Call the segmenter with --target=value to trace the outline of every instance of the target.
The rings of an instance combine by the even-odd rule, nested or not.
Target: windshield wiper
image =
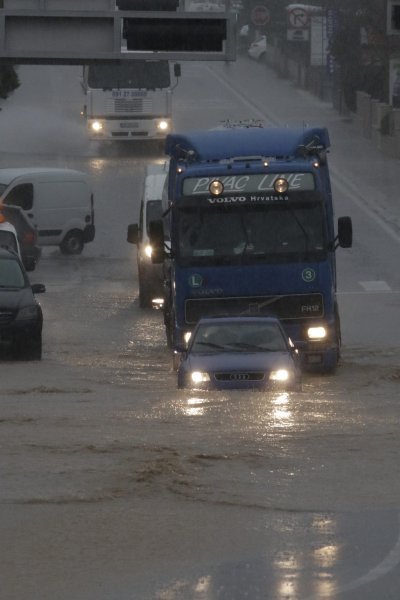
[[[211,342],[203,342],[199,341],[201,342],[196,342],[196,345],[208,346],[208,347],[212,348],[224,350],[224,346]]]

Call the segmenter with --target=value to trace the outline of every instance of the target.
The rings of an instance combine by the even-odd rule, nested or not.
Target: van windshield
[[[149,234],[149,223],[152,221],[162,220],[162,204],[161,200],[152,200],[147,202],[146,219],[146,229]]]

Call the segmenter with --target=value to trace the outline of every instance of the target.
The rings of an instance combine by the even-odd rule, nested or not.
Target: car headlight
[[[271,371],[271,372],[269,376],[270,381],[283,382],[285,382],[289,380],[290,376],[290,374],[288,370],[284,369],[277,369],[279,370]]]
[[[312,327],[308,328],[307,333],[308,338],[311,340],[320,340],[325,339],[327,335],[327,331],[325,327],[323,326],[315,326],[317,327]]]
[[[170,127],[169,122],[166,120],[162,120],[157,123],[157,129],[161,131],[167,131]]]
[[[17,315],[16,320],[26,320],[35,319],[38,315],[38,308],[36,305],[32,305],[23,308],[19,310]]]
[[[99,121],[92,121],[90,127],[91,125],[91,129],[95,132],[101,132],[103,129],[103,123]]]
[[[191,379],[193,383],[201,383],[210,381],[210,377],[208,373],[207,372],[193,371],[191,374]]]

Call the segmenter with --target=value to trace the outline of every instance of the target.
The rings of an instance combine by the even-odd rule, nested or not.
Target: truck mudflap
[[[83,239],[84,243],[88,243],[93,241],[95,237],[95,226],[92,224],[86,226],[83,232]]]

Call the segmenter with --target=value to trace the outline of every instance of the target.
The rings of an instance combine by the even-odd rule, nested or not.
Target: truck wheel
[[[63,254],[79,254],[82,252],[84,244],[83,239],[83,235],[81,231],[77,230],[72,230],[66,234],[63,240],[59,246],[60,250]]]

